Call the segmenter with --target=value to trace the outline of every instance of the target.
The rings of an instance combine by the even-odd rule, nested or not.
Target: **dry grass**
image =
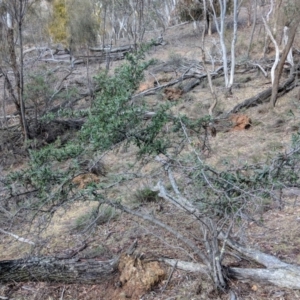
[[[41,254],[51,254],[58,253],[76,246],[86,239],[89,243],[89,248],[85,251],[95,251],[100,259],[106,259],[125,250],[135,238],[139,240],[138,251],[150,257],[168,256],[183,259],[190,259],[184,245],[180,244],[174,237],[138,219],[122,215],[117,219],[99,226],[91,233],[80,236],[70,230],[76,220],[96,206],[95,202],[73,203],[67,210],[59,210],[53,218],[50,225],[41,238],[46,247]],[[209,142],[212,150],[206,162],[222,169],[226,161],[236,166],[248,162],[249,164],[264,161],[275,154],[289,150],[291,134],[300,127],[300,114],[299,103],[295,100],[297,91],[295,90],[280,98],[275,109],[271,109],[268,104],[255,107],[242,112],[251,118],[253,124],[249,130],[241,131],[219,132],[215,138],[210,137]],[[288,262],[300,263],[300,236],[298,232],[300,213],[298,202],[293,199],[281,212],[274,208],[263,214],[263,227],[252,223],[247,234],[247,242]],[[127,147],[120,145],[105,156],[105,162],[110,171],[105,178],[101,178],[101,184],[106,186],[115,185],[107,193],[107,197],[133,206],[137,205],[133,198],[134,193],[142,187],[156,184],[157,178],[164,175],[158,171],[158,164],[152,161],[136,163],[135,157],[137,150],[134,146]],[[157,59],[162,62],[167,61],[174,55],[188,59],[200,59],[200,37],[191,24],[168,29],[164,35],[169,44],[151,50],[149,56]],[[103,290],[114,292],[113,282],[97,286],[64,286],[39,283],[24,285],[17,289],[16,297],[23,296],[28,299],[41,299],[36,295],[45,295],[44,299],[58,299],[65,288],[65,299],[112,299],[103,294]],[[211,292],[209,281],[205,278],[179,271],[175,271],[166,292],[162,294],[157,289],[143,298],[147,299],[226,299]],[[215,111],[227,112],[235,105],[269,87],[270,80],[251,72],[251,79],[240,88],[234,88],[232,97],[225,97],[221,77],[215,83],[219,102]],[[206,86],[197,86],[194,90],[180,98],[172,110],[175,115],[185,114],[194,119],[200,118],[207,114],[212,97]],[[143,203],[142,209],[147,212],[156,211],[161,219],[172,225],[195,235],[199,235],[196,226],[182,214],[174,212],[174,208],[161,201],[157,203]],[[232,286],[239,290],[244,299],[274,299],[279,292],[283,292],[283,299],[295,299],[300,297],[298,292],[246,283],[230,282]],[[19,243],[7,236],[1,235],[0,253],[2,259],[18,258],[30,253],[30,248],[23,243]],[[154,107],[168,100],[160,96],[150,96],[146,101]],[[261,45],[257,35],[255,47],[256,56],[260,57]],[[150,73],[145,75],[147,84],[153,84],[153,77]],[[246,40],[240,40],[238,45],[242,55]],[[212,46],[216,35],[208,38],[208,47]],[[236,80],[242,82],[244,75],[237,75]],[[96,251],[100,245],[106,251]],[[246,33],[250,29],[242,29],[241,34]],[[132,178],[133,173],[139,176]],[[21,236],[23,232],[15,232]],[[11,106],[8,111],[13,112]],[[83,256],[89,254],[82,252]],[[8,287],[2,287],[2,291]],[[26,235],[30,239],[30,234]]]

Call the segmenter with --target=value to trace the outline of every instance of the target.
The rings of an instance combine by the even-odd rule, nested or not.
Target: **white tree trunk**
[[[237,37],[237,11],[238,1],[236,0],[234,0],[234,8],[233,15],[234,19],[233,36],[231,46],[231,69],[230,73],[229,86],[227,87],[231,88],[233,84],[234,80],[235,66],[235,48]]]
[[[284,46],[286,46],[288,42],[289,28],[290,27],[284,26],[283,34],[284,34],[283,38]],[[294,66],[293,56],[292,51],[292,47],[291,47],[287,56],[287,62],[291,64],[291,66]]]
[[[271,13],[272,13],[274,6],[274,0],[271,0],[270,7],[270,9],[266,17],[267,21],[268,22],[269,22]]]
[[[213,12],[213,17],[215,25],[216,25],[217,31],[219,35],[222,53],[222,57],[223,63],[224,73],[225,87],[228,87],[229,83],[228,72],[227,51],[225,40],[224,31],[225,33],[225,24],[226,8],[226,4],[227,0],[219,0],[220,10],[220,21],[218,21],[218,17],[213,3],[213,0],[209,0],[210,2],[210,6]]]
[[[11,29],[12,27],[12,20],[11,16],[9,12],[7,12],[6,20],[7,26],[7,27]]]
[[[275,73],[275,71],[280,59],[280,52],[278,44],[275,39],[273,35],[267,22],[264,17],[262,19],[267,32],[273,43],[275,47],[275,60],[271,70],[271,80],[272,84],[274,83]]]

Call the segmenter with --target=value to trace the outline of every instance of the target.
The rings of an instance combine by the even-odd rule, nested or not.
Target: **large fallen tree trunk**
[[[63,259],[52,257],[33,257],[26,259],[10,260],[0,261],[0,282],[4,283],[9,282],[24,282],[28,281],[61,282],[68,284],[72,283],[93,284],[105,281],[113,277],[118,265],[118,258],[106,261],[99,261],[95,259],[86,259],[82,260],[74,259]]]
[[[260,283],[271,284],[282,287],[294,289],[300,289],[300,266],[286,263],[273,256],[251,248],[242,246],[234,241],[227,235],[221,232],[217,237],[223,244],[222,246],[226,253],[228,247],[239,253],[239,255],[266,267],[253,269],[243,268],[233,268],[222,264],[222,269],[226,270],[226,277],[236,279],[259,281]],[[159,196],[177,207],[195,215],[197,217],[201,216],[201,212],[188,201],[185,197],[180,194],[171,171],[169,168],[167,170],[171,184],[176,192],[176,196],[170,195],[160,181],[152,190],[157,191]],[[211,271],[206,261],[202,259],[204,264],[179,263],[177,260],[160,259],[169,264],[180,266],[185,270],[194,271],[211,275]],[[156,156],[156,160],[166,165],[167,162]],[[153,218],[148,218],[148,220],[153,222]]]
[[[300,289],[300,266],[286,263],[271,255],[265,254],[258,250],[252,249],[238,244],[229,239],[225,239],[228,246],[236,251],[241,255],[266,267],[267,268],[248,268],[226,267],[227,274],[226,274],[229,279],[248,280],[254,281],[263,284],[272,284],[283,288]],[[192,272],[208,274],[208,270],[207,266],[203,264],[180,261],[172,259],[161,258],[160,260],[172,266],[176,265],[180,269]],[[224,240],[225,236],[221,236],[220,239]]]
[[[265,90],[251,98],[247,99],[241,103],[237,105],[232,109],[227,113],[229,114],[236,113],[240,111],[241,109],[256,106],[270,101],[271,93],[272,95],[272,87],[271,87],[266,90]],[[278,95],[281,96],[290,91],[293,87],[297,86],[295,84],[296,75],[294,74],[288,78],[283,84],[279,86],[278,91]]]
[[[119,261],[118,258],[106,261],[99,261],[95,259],[86,259],[82,260],[74,259],[64,259],[52,257],[33,257],[26,259],[0,261],[0,283],[14,282],[41,281],[59,282],[69,284],[75,283],[88,284],[97,284],[111,279],[116,273]],[[286,263],[281,261],[275,257],[261,252],[257,250],[242,246],[228,239],[226,240],[227,245],[245,257],[263,265],[267,268],[248,268],[226,267],[227,275],[228,279],[250,280],[264,284],[272,284],[283,288],[300,289],[300,266]],[[180,269],[196,273],[209,274],[209,271],[206,265],[198,263],[181,261],[175,259],[161,258],[158,260],[172,266],[175,266]],[[225,238],[221,236],[220,240]]]
[[[188,92],[196,86],[200,84],[201,81],[207,77],[207,73],[199,74],[194,73],[192,74],[184,74],[177,78],[163,85],[160,85],[146,90],[134,95],[132,98],[133,99],[138,97],[154,95],[155,94],[159,91],[165,88],[172,86],[176,84],[181,83],[186,80],[191,79],[191,81],[184,85],[183,86],[183,83],[181,88],[184,93]],[[220,76],[223,71],[223,67],[219,67],[218,69],[210,74],[212,78],[214,78]]]
[[[89,50],[93,52],[107,52],[111,53],[122,52],[127,52],[132,51],[135,47],[135,45],[131,44],[130,45],[126,45],[115,48],[111,48],[110,46],[106,47],[90,47]]]

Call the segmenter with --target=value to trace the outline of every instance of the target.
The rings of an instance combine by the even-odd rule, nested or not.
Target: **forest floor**
[[[138,252],[148,258],[169,257],[184,260],[190,259],[183,245],[164,232],[136,218],[123,214],[116,214],[114,218],[98,226],[91,232],[82,233],[81,229],[85,216],[91,212],[96,203],[75,203],[57,213],[48,228],[43,234],[40,255],[55,255],[77,246],[85,240],[89,246],[79,254],[84,258],[96,258],[100,260],[109,259],[127,249],[134,240],[138,240]],[[285,153],[290,149],[292,135],[300,131],[300,104],[297,96],[299,92],[297,87],[278,99],[277,107],[273,108],[267,103],[244,110],[240,113],[251,118],[251,126],[246,130],[230,130],[218,132],[215,137],[209,137],[209,151],[203,154],[208,164],[221,169],[227,161],[236,166],[245,162],[253,163],[262,162],[278,153]],[[285,190],[283,195],[285,204],[283,208],[271,199],[266,209],[261,215],[262,223],[250,222],[249,227],[244,233],[243,242],[290,263],[300,264],[300,233],[298,229],[300,220],[300,190]],[[139,90],[152,87],[155,80],[167,82],[178,77],[175,71],[157,71],[157,66],[190,64],[201,60],[200,45],[201,35],[194,29],[193,23],[167,28],[164,37],[167,45],[152,47],[146,58],[155,58],[158,63],[146,72],[146,79]],[[122,288],[116,286],[117,278],[106,283],[97,285],[65,285],[49,283],[13,283],[0,286],[1,299],[90,299],[116,300],[125,298]],[[175,270],[168,285],[163,289],[167,281],[163,281],[151,291],[132,299],[188,299],[228,299],[228,295],[218,295],[211,287],[210,280],[204,276],[179,270]],[[237,73],[231,96],[226,96],[222,77],[213,80],[219,101],[215,110],[220,114],[228,111],[236,105],[271,86],[270,78],[266,78],[254,68],[246,73]],[[212,100],[207,84],[201,84],[177,99],[168,100],[166,96],[161,94],[147,97],[147,101],[152,104],[154,109],[163,102],[173,101],[177,104],[172,107],[173,114],[180,113],[195,119],[208,114],[208,109]],[[240,299],[300,299],[300,292],[252,282],[231,281],[230,285],[238,292]],[[0,260],[22,258],[30,253],[31,249],[27,244],[18,242],[6,234],[0,234]],[[131,147],[125,151],[121,148],[110,152],[104,160],[109,172],[124,172],[124,160],[127,165],[135,161],[136,148]],[[135,179],[129,184],[121,184],[109,192],[110,196],[119,197],[128,202],[135,202],[134,193],[142,188],[154,184],[149,175],[140,179]],[[3,173],[26,167],[26,154],[16,147],[11,146],[0,154]],[[197,228],[193,228],[192,223],[179,213],[171,219],[167,219],[173,209],[161,200],[157,202],[143,204],[148,211],[164,209],[164,219],[175,226],[181,226],[197,234]],[[237,64],[244,64],[250,29],[241,22],[237,47]],[[260,34],[262,28],[258,24],[251,58],[257,61],[262,58],[262,44]],[[68,77],[71,82],[82,78],[85,73],[85,66],[77,65],[75,74]],[[206,38],[206,46],[215,52],[217,33]],[[149,163],[139,167],[144,174],[151,172],[153,164]],[[91,65],[90,74],[95,74],[106,65]],[[5,130],[0,129],[1,141],[10,140]],[[171,267],[164,266],[167,276],[171,273]],[[78,103],[78,107],[90,104],[84,100]],[[7,108],[9,114],[14,112],[12,105]],[[19,140],[16,136],[12,141],[17,145]],[[113,62],[113,68],[123,62]],[[267,55],[271,58],[275,54],[271,52]],[[26,232],[20,229],[19,234]],[[152,38],[151,34],[145,38]]]

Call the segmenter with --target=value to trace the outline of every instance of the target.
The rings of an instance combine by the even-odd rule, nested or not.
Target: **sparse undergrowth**
[[[101,207],[96,207],[86,213],[85,213],[77,218],[74,224],[74,228],[75,230],[87,232],[97,226],[99,226],[116,220],[118,214],[115,209],[109,206],[99,206]]]
[[[57,207],[79,199],[87,201],[94,200],[111,204],[99,210],[94,209],[76,218],[72,224],[76,231],[101,234],[104,227],[108,236],[103,237],[104,243],[112,236],[116,245],[123,239],[132,239],[137,236],[142,242],[147,243],[146,239],[139,229],[128,233],[124,227],[133,220],[116,218],[116,208],[130,198],[143,205],[138,209],[146,211],[150,210],[152,215],[168,224],[168,215],[175,212],[174,208],[170,209],[167,204],[156,207],[157,202],[162,199],[157,191],[153,191],[153,186],[147,185],[133,192],[139,178],[152,176],[155,183],[160,177],[166,183],[169,169],[173,172],[179,189],[195,208],[200,210],[203,215],[213,217],[221,223],[225,229],[234,218],[233,231],[237,232],[249,223],[258,225],[267,223],[263,215],[277,207],[284,209],[285,201],[281,191],[293,187],[298,187],[299,135],[294,133],[291,147],[285,134],[285,146],[274,134],[270,134],[275,141],[259,141],[269,147],[266,159],[262,159],[260,151],[253,151],[254,144],[253,140],[247,143],[247,138],[260,128],[264,128],[265,120],[259,121],[260,114],[254,109],[250,110],[255,120],[249,133],[232,132],[218,133],[215,140],[205,131],[211,120],[202,111],[196,120],[185,113],[185,109],[178,114],[170,113],[170,107],[177,109],[182,103],[173,105],[162,103],[161,110],[157,110],[156,118],[145,120],[141,117],[148,109],[146,100],[143,104],[142,99],[131,101],[131,95],[137,87],[137,81],[127,84],[123,84],[127,77],[139,74],[139,68],[129,70],[129,64],[124,68],[117,69],[114,78],[104,73],[98,76],[97,81],[106,88],[98,93],[87,122],[80,133],[78,144],[75,135],[70,142],[61,143],[59,139],[54,143],[38,151],[31,151],[31,169],[17,173],[10,178],[12,184],[16,184],[21,179],[24,183],[23,188],[32,187],[39,191],[38,202],[34,203],[31,198],[23,199],[18,205],[46,212],[44,216],[48,223],[57,211]],[[77,189],[77,185],[72,184],[72,180],[81,174],[82,170],[90,170],[94,159],[104,154],[109,156],[114,151],[121,166],[129,155],[138,155],[139,161],[126,168],[101,169],[95,180]],[[190,211],[182,221],[190,224],[182,227],[187,235],[192,234],[198,246],[199,231],[195,230],[196,224]],[[262,248],[275,254],[289,255],[279,245],[270,250],[262,241]],[[187,291],[182,287],[182,295],[192,299],[202,287],[195,287],[193,291]],[[99,246],[89,257],[106,257],[106,252]],[[261,287],[253,286],[243,287],[251,293],[260,292],[260,296],[265,297]],[[203,99],[193,96],[187,105],[192,109]],[[153,162],[154,158],[159,158],[163,168],[149,167],[147,162]],[[174,63],[179,65],[185,62],[179,55],[173,55]],[[249,83],[255,79],[245,76],[240,78],[240,84]],[[114,238],[114,229],[115,224],[124,236]],[[228,153],[238,142],[239,161],[236,160],[235,149]],[[176,282],[181,275],[175,271],[171,282]],[[210,292],[207,297],[215,299],[222,296]],[[151,227],[151,235],[158,236],[160,231]],[[174,187],[170,182],[166,187],[167,192],[171,192]],[[264,133],[256,132],[258,140],[265,138]],[[148,231],[148,224],[138,220],[137,224],[142,224]],[[143,174],[139,171],[144,167],[150,169]],[[203,290],[209,290],[204,287],[208,283],[203,279]],[[238,95],[239,91],[234,89],[234,95]],[[189,251],[181,245],[184,253]],[[115,89],[121,85],[126,89]],[[178,257],[185,256],[179,251]],[[129,141],[133,142],[134,147],[130,146]],[[242,93],[244,88],[237,87]],[[171,291],[174,286],[166,287]],[[248,235],[246,229],[242,235]],[[138,123],[138,130],[133,132]],[[177,226],[172,219],[172,226]],[[111,248],[118,248],[112,243]],[[146,64],[141,66],[141,70],[145,68]],[[269,295],[277,295],[270,291]],[[172,243],[177,246],[176,241]]]
[[[144,204],[152,202],[157,202],[159,199],[158,192],[154,191],[149,187],[144,187],[144,188],[137,190],[133,195],[136,202]]]

